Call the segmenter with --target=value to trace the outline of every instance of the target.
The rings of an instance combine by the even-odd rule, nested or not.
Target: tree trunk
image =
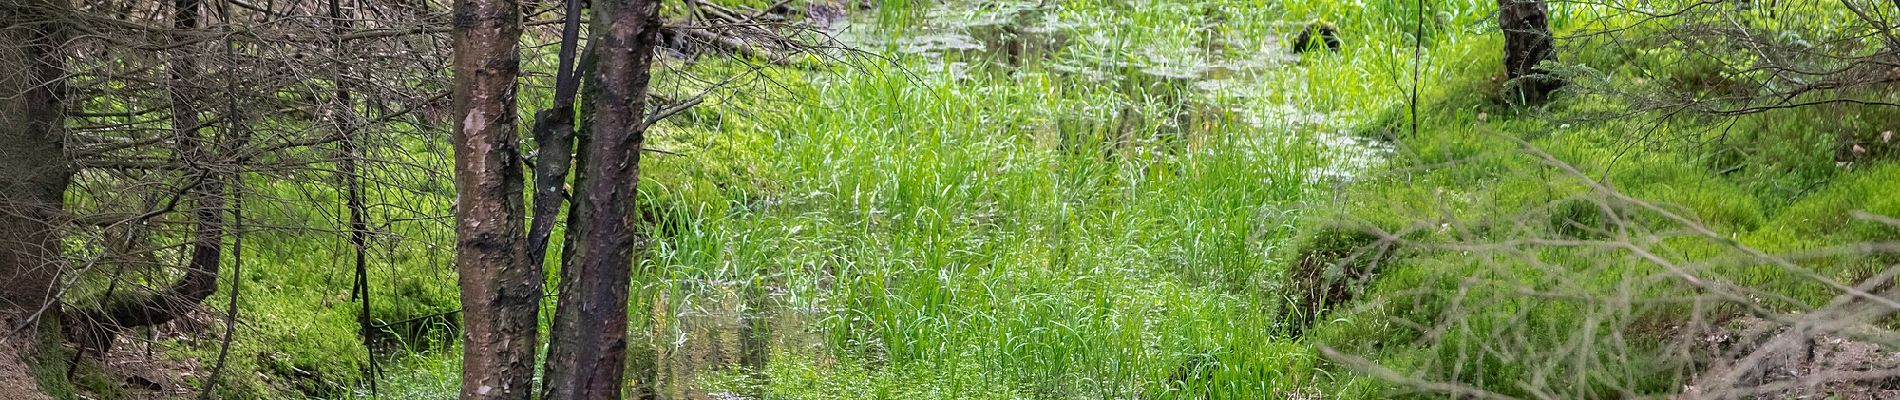
[[[537,146],[538,162],[534,167],[533,181],[535,185],[532,210],[532,224],[529,231],[528,259],[543,262],[556,219],[564,202],[564,185],[571,168],[574,140],[574,102],[579,84],[574,68],[581,18],[582,0],[567,1],[564,17],[564,24],[557,61],[555,103],[553,107],[537,113],[533,134]]]
[[[348,62],[338,66],[333,77],[336,86],[333,96],[336,110],[333,114],[338,136],[338,176],[344,188],[344,202],[348,212],[349,241],[353,250],[354,280],[352,286],[352,300],[359,300],[358,321],[359,335],[367,358],[364,371],[372,397],[379,394],[377,380],[379,369],[373,344],[374,332],[371,294],[368,273],[369,231],[362,178],[358,165],[361,156],[355,105],[346,72]],[[342,38],[350,28],[350,23],[342,9],[340,0],[330,0],[328,5],[331,31],[337,58],[348,61],[351,53]]]
[[[518,42],[521,31],[521,16],[515,0],[456,0],[453,6],[454,85],[453,90],[455,124],[453,140],[458,201],[455,213],[458,238],[457,253],[464,340],[461,399],[531,399],[537,341],[537,317],[543,277],[540,262],[526,259],[522,169],[517,156],[516,82],[519,74]]]
[[[579,307],[565,300],[565,293],[578,293],[576,286],[578,282],[580,239],[585,236],[587,210],[580,201],[572,201],[566,217],[566,228],[562,245],[557,285],[558,303],[550,326],[549,351],[545,360],[542,399],[554,399],[556,389],[563,389],[562,394],[575,393],[571,385],[557,385],[556,382],[569,382],[574,375],[572,370],[578,347],[574,342],[580,338],[571,332],[579,332]],[[574,145],[581,149],[591,148],[591,119],[580,119],[574,133]],[[597,58],[594,49],[590,48],[581,56],[580,73],[584,76],[593,77]],[[592,92],[595,88],[590,84],[586,86],[587,95],[580,99],[579,112],[583,115],[591,115],[596,97]],[[583,174],[574,174],[572,197],[577,200],[585,197],[587,177]],[[582,150],[572,160],[574,170],[587,170],[589,154]]]
[[[1541,104],[1548,100],[1551,93],[1564,85],[1563,81],[1549,75],[1546,70],[1539,68],[1538,64],[1548,60],[1555,60],[1553,37],[1548,27],[1547,6],[1543,0],[1499,0],[1499,23],[1505,37],[1505,63],[1509,82],[1501,95],[1509,102],[1516,104],[1532,105]]]
[[[177,152],[190,172],[184,182],[192,202],[195,227],[184,275],[178,281],[151,295],[109,300],[100,309],[87,312],[75,322],[74,333],[82,351],[99,357],[109,350],[118,333],[131,328],[160,325],[186,314],[216,291],[223,248],[224,220],[225,174],[216,163],[219,146],[212,146],[203,135],[197,108],[199,69],[194,53],[184,52],[171,61],[171,124],[174,131]],[[174,28],[181,30],[197,29],[200,25],[201,2],[197,0],[177,0],[174,4]]]
[[[590,130],[577,206],[585,210],[574,274],[575,282],[562,284],[571,291],[560,294],[557,317],[571,316],[571,330],[554,333],[573,337],[555,341],[549,362],[548,398],[573,399],[621,399],[628,348],[628,301],[637,240],[633,205],[636,197],[639,157],[645,134],[645,100],[651,63],[660,24],[657,0],[594,0],[592,53],[597,58],[590,74],[589,94],[594,96],[586,116]]]
[[[62,29],[54,25],[61,19],[45,15],[45,9],[62,6],[61,1],[35,1],[28,7],[8,7],[0,12],[0,42],[11,44],[9,50],[0,52],[0,70],[15,72],[0,74],[0,283],[0,307],[13,311],[35,312],[42,306],[50,303],[54,279],[59,271],[55,218],[62,213],[64,192],[74,174],[65,149],[66,136],[63,126],[63,58],[58,45],[64,41]]]
[[[59,47],[65,40],[58,13],[66,12],[64,0],[40,0],[0,9],[0,43],[10,44],[0,54],[0,73],[0,283],[0,338],[0,387],[21,391],[6,394],[26,399],[44,398],[24,364],[31,361],[37,342],[31,334],[39,329],[20,325],[34,323],[33,317],[38,314],[42,319],[56,317],[59,310],[45,310],[53,304],[54,283],[62,268],[59,260],[57,216],[62,215],[63,195],[73,175],[64,128],[64,53]],[[19,338],[11,334],[30,333]]]

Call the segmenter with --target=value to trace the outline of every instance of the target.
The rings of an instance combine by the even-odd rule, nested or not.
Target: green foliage
[[[654,127],[643,159],[639,203],[652,240],[643,263],[635,331],[664,348],[695,339],[689,320],[746,293],[744,309],[774,309],[793,321],[763,371],[727,370],[692,383],[706,389],[788,399],[877,398],[1390,398],[1395,388],[1319,356],[1320,344],[1363,356],[1402,373],[1528,396],[1520,382],[1582,399],[1679,390],[1670,372],[1684,366],[1658,351],[1679,305],[1602,305],[1524,295],[1525,291],[1655,300],[1690,288],[1652,278],[1665,270],[1626,250],[1551,246],[1505,255],[1419,246],[1374,257],[1349,257],[1380,240],[1364,227],[1404,233],[1404,241],[1438,244],[1533,238],[1604,240],[1627,231],[1681,233],[1683,225],[1662,212],[1612,201],[1594,185],[1612,187],[1738,242],[1777,252],[1900,237],[1893,227],[1853,218],[1852,211],[1899,214],[1900,168],[1874,160],[1843,169],[1830,158],[1834,131],[1873,132],[1880,122],[1841,122],[1827,111],[1792,110],[1715,123],[1691,119],[1594,118],[1629,107],[1611,98],[1572,95],[1541,109],[1512,110],[1496,103],[1498,38],[1487,26],[1490,2],[1425,2],[1425,51],[1418,67],[1418,116],[1406,107],[1419,2],[1195,0],[1134,6],[1120,2],[1071,0],[1044,4],[881,2],[873,29],[893,36],[970,28],[974,21],[1026,15],[1063,22],[1045,25],[1062,44],[1022,63],[985,51],[910,54],[901,42],[879,42],[888,62],[756,70],[743,63],[712,58],[655,76],[654,91],[675,100],[707,90],[704,77],[738,77],[696,109]],[[334,236],[267,232],[249,237],[241,326],[222,395],[260,399],[288,394],[363,398],[365,355],[357,335],[347,244]],[[445,215],[453,192],[441,175],[431,187],[372,191],[411,207],[377,219],[404,220],[379,232],[372,268],[373,318],[390,323],[456,309],[449,226],[426,217]],[[1605,83],[1709,93],[1734,72],[1667,53],[1606,49],[1573,55]],[[380,386],[392,398],[453,398],[458,349],[420,343],[454,331],[447,325],[403,336]],[[1311,18],[1335,22],[1347,44],[1342,52],[1253,68],[1246,63],[1285,56],[1272,46]],[[258,224],[334,224],[333,211],[274,206],[264,199],[297,196],[335,202],[336,190],[259,182]],[[1784,308],[1824,301],[1829,292],[1772,267],[1744,266],[1708,271],[1789,299]],[[1671,237],[1654,245],[1670,258],[1701,259],[1734,254],[1725,240]],[[1815,273],[1851,280],[1878,265],[1866,259],[1810,260]],[[398,144],[424,166],[445,167],[448,155],[427,134]],[[1354,151],[1386,147],[1381,166],[1340,167]],[[1288,312],[1312,314],[1329,310],[1296,338],[1286,334]],[[213,359],[216,346],[167,342],[189,359]],[[1303,292],[1329,292],[1348,276],[1352,295],[1291,299]],[[545,102],[545,85],[530,85],[523,103]],[[1591,23],[1560,12],[1553,25],[1574,28]],[[1529,145],[1576,169],[1575,174],[1524,148]],[[1595,346],[1596,352],[1539,353]]]
[[[38,342],[33,347],[37,350],[28,363],[29,373],[36,381],[42,391],[49,397],[62,400],[76,398],[74,391],[81,388],[107,393],[116,388],[97,384],[101,374],[96,365],[84,365],[80,368],[72,368],[73,352],[63,344],[65,340],[62,331],[63,322],[56,318],[40,319],[32,338]]]
[[[1345,215],[1389,227],[1425,223],[1422,250],[1407,252],[1381,273],[1368,298],[1307,335],[1311,340],[1363,355],[1407,375],[1461,383],[1508,395],[1583,398],[1672,393],[1680,388],[1689,361],[1664,351],[1675,327],[1697,312],[1665,298],[1696,290],[1674,280],[1655,280],[1666,268],[1630,250],[1557,245],[1428,249],[1439,244],[1478,244],[1540,238],[1603,241],[1624,234],[1659,238],[1642,246],[1665,259],[1691,263],[1740,257],[1736,243],[1777,254],[1894,238],[1894,227],[1853,217],[1855,210],[1893,216],[1894,206],[1876,193],[1894,182],[1891,165],[1872,158],[1844,168],[1833,161],[1834,132],[1879,132],[1882,118],[1841,118],[1843,110],[1820,107],[1773,112],[1717,121],[1639,114],[1637,118],[1600,118],[1607,112],[1627,112],[1627,105],[1606,97],[1572,96],[1541,110],[1500,110],[1481,96],[1435,96],[1431,86],[1423,90],[1418,137],[1402,136],[1388,173],[1348,189]],[[1630,52],[1582,49],[1579,56],[1611,84],[1640,86],[1653,79],[1673,80],[1675,87],[1654,89],[1704,93],[1687,79],[1721,75],[1707,65],[1668,59],[1685,55],[1656,52]],[[1780,312],[1808,309],[1824,302],[1837,292],[1796,271],[1776,265],[1718,265],[1690,271],[1758,290]],[[1882,256],[1846,256],[1800,260],[1799,271],[1853,283],[1880,269]],[[1452,69],[1432,86],[1455,93],[1482,93],[1493,81],[1484,69]],[[1495,45],[1487,38],[1454,38],[1433,50],[1441,56]],[[1373,136],[1405,131],[1405,115],[1398,111],[1364,129]],[[1591,180],[1658,207],[1651,210],[1612,198],[1590,187]],[[1690,232],[1691,226],[1709,229],[1713,237]],[[1548,152],[1549,160],[1524,148]]]

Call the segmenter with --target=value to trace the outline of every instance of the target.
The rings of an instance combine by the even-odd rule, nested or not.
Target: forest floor
[[[0,393],[23,396],[19,400],[38,400],[47,398],[38,394],[42,391],[36,383],[35,378],[25,366],[26,364],[19,361],[17,351],[10,345],[0,346]]]

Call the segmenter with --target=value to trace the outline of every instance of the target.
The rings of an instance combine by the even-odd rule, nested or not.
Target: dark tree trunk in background
[[[379,370],[373,344],[374,332],[371,294],[368,273],[369,232],[362,177],[358,165],[361,154],[357,130],[358,124],[354,101],[345,70],[349,64],[342,63],[333,77],[336,87],[333,95],[336,109],[333,115],[338,137],[338,175],[344,187],[345,205],[348,211],[348,223],[349,238],[353,251],[354,281],[352,285],[352,300],[360,300],[358,314],[359,336],[367,356],[364,370],[372,396],[379,394],[377,379]],[[341,0],[330,0],[328,4],[331,30],[338,59],[348,60],[350,51],[342,38],[350,28],[350,21],[342,10]]]
[[[180,54],[170,62],[171,122],[176,142],[176,151],[188,171],[183,183],[192,202],[195,227],[184,274],[178,281],[151,295],[135,295],[113,299],[99,309],[85,314],[75,321],[76,340],[83,350],[99,357],[109,350],[116,335],[126,329],[164,324],[190,312],[216,291],[223,248],[225,185],[229,166],[218,164],[219,146],[215,146],[202,134],[203,126],[198,115],[199,89],[199,66],[193,56]],[[174,28],[182,31],[198,29],[201,25],[201,3],[197,0],[177,0],[173,5]]]
[[[519,73],[518,42],[521,32],[521,16],[516,0],[455,0],[453,7],[453,85],[455,182],[458,196],[455,214],[458,239],[457,256],[463,323],[464,352],[461,399],[531,399],[537,343],[537,314],[544,278],[539,260],[526,260],[523,193],[523,172],[517,156],[516,84]]]
[[[1509,82],[1502,94],[1506,100],[1514,104],[1541,104],[1548,100],[1551,93],[1564,85],[1562,81],[1548,75],[1547,71],[1537,67],[1540,62],[1555,59],[1554,42],[1548,23],[1546,2],[1539,0],[1499,0],[1499,23],[1505,37],[1505,63]]]
[[[639,245],[634,208],[639,170],[638,166],[645,128],[645,101],[650,67],[660,24],[657,0],[594,0],[592,55],[596,58],[589,77],[589,94],[593,97],[585,117],[591,130],[586,147],[576,207],[584,210],[573,274],[575,282],[564,282],[557,313],[557,325],[573,329],[555,333],[572,337],[554,341],[549,360],[548,399],[621,399],[628,353],[628,305],[635,250]]]

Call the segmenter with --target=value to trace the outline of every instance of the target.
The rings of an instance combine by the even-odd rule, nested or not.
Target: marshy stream
[[[1232,4],[1146,4],[1143,9],[1027,2],[979,2],[928,6],[915,11],[867,10],[831,22],[826,32],[838,41],[890,60],[872,71],[806,75],[815,111],[789,111],[782,122],[761,124],[775,142],[765,164],[782,166],[780,189],[717,213],[690,208],[657,230],[652,264],[661,281],[645,289],[646,326],[637,329],[658,367],[655,386],[665,399],[799,398],[903,387],[970,390],[968,398],[1011,397],[997,393],[1084,393],[1149,397],[1191,374],[1211,385],[1237,385],[1278,361],[1261,360],[1281,345],[1269,336],[1275,251],[1303,194],[1344,180],[1380,161],[1388,145],[1348,133],[1340,115],[1304,106],[1302,62],[1329,62],[1339,54],[1296,55],[1283,42],[1306,24],[1238,18]],[[388,380],[409,394],[453,397],[450,351],[434,351],[390,367]],[[893,95],[892,103],[942,102],[921,110],[864,100]],[[961,121],[911,126],[902,119]],[[845,132],[868,125],[895,125],[887,130]],[[853,7],[826,4],[825,15]]]

